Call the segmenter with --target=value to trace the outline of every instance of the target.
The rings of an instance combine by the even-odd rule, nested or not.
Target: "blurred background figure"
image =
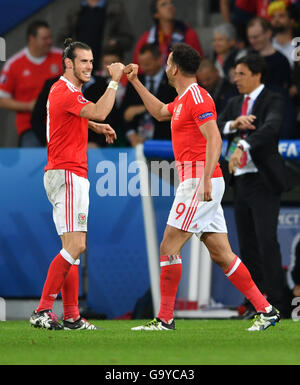
[[[219,4],[220,6],[220,10],[223,20],[227,23],[232,23],[237,30],[238,40],[240,48],[245,48],[248,44],[246,29],[248,23],[252,18],[257,17],[261,17],[268,18],[267,8],[271,0],[220,0]]]
[[[102,52],[103,47],[109,46],[113,46],[124,53],[130,50],[134,42],[134,37],[127,13],[126,8],[126,3],[122,0],[83,0],[80,6],[71,8],[67,16],[64,27],[61,30],[58,37],[58,43],[61,47],[65,38],[70,37],[75,41],[81,41],[87,44],[92,48],[94,59],[94,68],[98,68],[101,60]]]
[[[272,36],[273,32],[271,23],[267,20],[260,17],[252,19],[248,24],[247,29],[248,38],[251,46],[251,50],[263,56],[267,64],[267,73],[265,81],[265,85],[274,91],[281,93],[284,97],[285,105],[285,117],[283,126],[280,134],[280,138],[288,139],[293,138],[296,121],[296,111],[294,103],[289,94],[289,90],[292,84],[292,71],[288,59],[282,53],[275,49],[272,43]]]
[[[295,47],[292,43],[293,38],[298,35],[299,30],[296,23],[297,17],[297,8],[293,4],[287,5],[285,0],[275,1],[271,3],[268,8],[268,14],[273,30],[273,36],[272,43],[274,48],[285,56],[289,62],[292,69],[294,67],[293,52]]]
[[[289,90],[289,94],[293,101],[296,109],[296,121],[293,136],[294,139],[300,139],[300,51],[298,47],[298,52],[296,51],[298,58],[294,63],[294,66],[292,76],[292,84]]]
[[[19,142],[19,147],[39,147],[40,143],[33,131],[31,125],[31,114],[38,96],[43,86],[46,79],[62,74],[62,51],[52,47],[52,36],[50,28],[47,22],[43,21],[34,21],[27,27],[27,46],[23,49],[11,57],[5,64],[1,73],[0,82],[0,108],[16,111],[16,124]]]
[[[138,144],[143,142],[148,139],[156,139],[171,140],[171,133],[170,122],[160,122],[153,118],[147,111],[141,99],[136,92],[130,83],[128,86],[124,99],[122,108],[124,112],[124,120],[126,136],[131,146],[134,147]],[[140,81],[145,85],[148,90],[159,98],[164,102],[169,102],[175,98],[177,94],[174,88],[169,85],[166,74],[164,69],[162,55],[157,45],[153,44],[146,44],[140,49],[138,57],[142,73],[139,76]]]
[[[250,21],[247,26],[247,33],[250,45],[250,49],[263,56],[267,64],[267,78],[265,84],[279,91],[283,89],[287,89],[291,83],[291,71],[289,63],[286,57],[281,53],[275,49],[272,43],[272,37],[273,31],[271,23],[266,19],[257,17]]]
[[[225,23],[227,24],[222,24],[214,28],[213,33],[213,41],[214,55],[215,65],[219,72],[221,77],[225,77],[233,83],[234,81],[234,65],[237,58],[246,53],[243,49],[242,51],[237,48],[237,37],[235,27],[229,23]]]
[[[134,51],[133,62],[139,64],[139,52],[142,46],[146,43],[153,43],[158,46],[163,58],[163,62],[165,65],[169,55],[171,46],[175,43],[184,42],[190,45],[199,52],[203,58],[203,54],[202,47],[196,31],[183,21],[176,19],[176,9],[172,0],[151,0],[150,7],[150,11],[154,21],[154,25],[139,38]]]
[[[216,108],[217,113],[220,114],[230,98],[237,95],[238,93],[236,86],[229,81],[226,77],[221,77],[219,71],[211,60],[207,59],[202,59],[197,74],[198,81],[199,85],[207,90],[214,100]]]

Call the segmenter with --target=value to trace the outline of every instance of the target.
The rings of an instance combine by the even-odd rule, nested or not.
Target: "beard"
[[[168,81],[168,84],[172,87],[174,88],[174,83],[172,77],[167,73],[166,73]]]
[[[80,72],[76,69],[75,65],[73,69],[73,74],[76,79],[81,83],[83,84],[88,82],[88,81],[83,79],[80,75]]]
[[[273,28],[273,32],[275,35],[278,34],[287,32],[288,28],[284,26],[280,25],[278,26],[274,26]]]

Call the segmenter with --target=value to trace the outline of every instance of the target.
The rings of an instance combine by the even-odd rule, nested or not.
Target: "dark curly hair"
[[[172,46],[172,59],[173,63],[177,65],[184,74],[188,76],[192,76],[196,75],[198,69],[200,64],[201,59],[200,55],[194,48],[189,45],[185,43],[177,43]]]
[[[249,53],[249,54],[238,59],[235,63],[235,67],[239,64],[243,64],[247,66],[251,72],[252,74],[256,74],[260,73],[261,75],[261,80],[263,83],[266,79],[267,73],[267,64],[265,60],[261,55],[254,53]]]

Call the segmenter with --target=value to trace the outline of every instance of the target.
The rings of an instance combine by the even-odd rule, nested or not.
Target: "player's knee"
[[[160,255],[167,255],[169,254],[168,249],[168,242],[164,239],[163,239],[160,245]]]
[[[234,258],[235,256],[232,252],[228,252],[220,250],[213,252],[210,253],[211,258],[215,264],[216,263],[222,270],[226,270]]]
[[[74,240],[71,245],[69,245],[70,254],[71,254],[74,259],[75,259],[79,258],[82,253],[86,250],[86,240],[84,239],[79,238],[75,240]]]
[[[77,245],[77,251],[78,257],[83,253],[85,252],[86,248],[86,241],[84,240],[80,240]]]
[[[160,245],[160,255],[179,255],[181,250],[182,244],[174,239],[170,238],[171,237],[167,237],[163,239]]]

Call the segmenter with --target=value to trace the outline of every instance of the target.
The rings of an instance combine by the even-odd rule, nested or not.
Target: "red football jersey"
[[[0,82],[0,96],[5,97],[11,97],[22,102],[28,102],[36,100],[43,87],[45,82],[47,79],[56,77],[62,74],[62,50],[54,48],[53,47],[47,56],[40,58],[33,57],[29,52],[28,48],[24,48],[18,53],[11,57],[5,64],[1,73]],[[31,112],[16,112],[16,121],[17,131],[19,135],[25,131],[31,128]]]
[[[201,88],[197,83],[192,83],[181,96],[177,96],[173,102],[168,105],[168,109],[172,116],[171,124],[172,136],[172,142],[176,165],[178,172],[180,181],[194,177],[200,177],[204,168],[206,152],[206,140],[200,130],[200,126],[208,121],[217,119],[217,116],[214,101],[205,89]],[[218,163],[212,177],[217,177],[222,176],[222,172],[219,163]]]
[[[78,175],[86,178],[88,169],[87,162],[88,126],[88,119],[80,116],[81,109],[90,102],[84,98],[82,92],[69,81],[62,76],[51,88],[48,98],[47,109],[47,139],[48,161],[45,171],[52,169],[63,169],[71,171]]]

